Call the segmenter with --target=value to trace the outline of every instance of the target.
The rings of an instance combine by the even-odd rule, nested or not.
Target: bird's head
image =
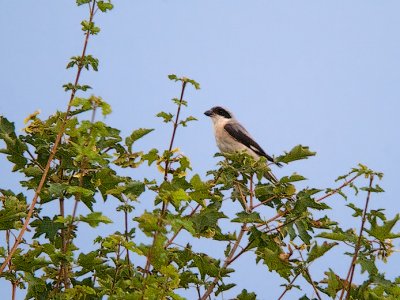
[[[203,113],[205,114],[205,115],[210,117],[214,122],[218,120],[228,120],[233,118],[233,116],[231,112],[224,108],[219,106],[215,106]]]

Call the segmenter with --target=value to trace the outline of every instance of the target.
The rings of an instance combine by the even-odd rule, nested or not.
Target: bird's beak
[[[206,110],[208,111],[204,112],[205,115],[210,117],[212,115],[212,111],[210,110]]]

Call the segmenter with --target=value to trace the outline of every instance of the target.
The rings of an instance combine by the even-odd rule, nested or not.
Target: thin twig
[[[242,191],[240,187],[240,183],[239,182],[235,182],[235,183],[236,184],[238,191],[239,189],[240,199],[246,212],[249,212],[250,210],[250,209],[247,204],[246,197],[244,196]]]
[[[27,229],[29,222],[31,218],[36,204],[39,196],[46,181],[47,176],[49,172],[51,164],[54,158],[62,136],[64,132],[66,124],[71,108],[71,103],[75,96],[77,90],[76,87],[79,81],[82,69],[83,69],[83,60],[85,56],[88,42],[90,34],[90,31],[86,31],[85,39],[81,57],[76,76],[74,86],[75,86],[71,91],[70,99],[67,107],[66,112],[62,120],[60,128],[57,135],[42,175],[41,179],[33,197],[32,202],[30,206],[22,228],[14,244],[7,257],[4,261],[0,268],[0,275],[2,273],[14,254],[18,247]],[[93,0],[93,5],[89,19],[89,23],[93,21],[93,8],[95,5],[96,0]]]
[[[349,180],[344,182],[342,185],[323,196],[315,200],[315,202],[320,202],[329,197],[337,193],[342,189],[347,186],[360,176],[361,176],[361,174],[357,174]],[[271,218],[266,221],[262,223],[257,225],[257,227],[260,227],[270,223],[280,218],[285,216],[288,212],[289,211],[282,211],[284,212],[280,212]],[[279,228],[281,227],[276,227]]]
[[[293,285],[293,284],[298,277],[301,273],[299,272],[298,274],[294,276],[294,277],[291,281],[285,288],[285,289],[282,293],[278,298],[277,300],[279,300],[283,299],[284,295],[290,290]]]
[[[124,211],[124,216],[125,232],[125,236],[126,242],[129,242],[129,235],[128,230],[129,226],[128,221],[128,211],[127,206]],[[128,265],[129,275],[132,276],[131,265],[129,251],[128,247],[126,247],[127,255],[126,253],[126,258]],[[128,203],[127,199],[123,199],[125,200],[126,207],[128,204]]]
[[[271,201],[277,198],[277,196],[275,195],[271,197],[253,206],[252,210],[256,209],[258,207]]]
[[[173,124],[173,130],[168,151],[170,152],[172,149],[178,125],[179,117],[183,99],[185,89],[186,85],[187,82],[184,80],[182,82],[182,86],[180,98],[177,112],[175,120]],[[167,181],[168,177],[169,163],[170,163],[169,159],[166,159],[165,164],[164,177],[164,181]]]
[[[357,174],[349,180],[347,180],[339,187],[334,190],[331,191],[325,195],[320,198],[314,201],[319,202],[320,202],[324,200],[324,199],[329,197],[335,194],[345,187],[351,183],[360,176],[361,176],[361,174]]]
[[[358,254],[361,247],[361,242],[364,229],[369,202],[370,198],[372,185],[374,177],[372,174],[370,177],[369,187],[366,200],[365,202],[365,206],[363,211],[362,220],[361,224],[358,238],[357,243],[355,247],[355,251],[347,274],[344,286],[341,292],[341,294],[339,300],[342,300],[345,292],[347,291],[346,298],[347,299],[349,299],[350,295],[350,291],[354,273],[357,257],[358,259]]]
[[[300,255],[302,262],[303,260],[304,267],[304,271],[308,277],[309,280],[319,300],[323,300],[322,299],[318,291],[318,290],[315,285],[313,280],[312,279],[311,274],[310,274],[308,266],[307,266],[301,251],[299,248],[298,251]]]
[[[117,276],[119,272],[121,266],[119,262],[120,258],[120,244],[118,244],[117,247],[117,253],[115,264],[115,271],[111,287],[110,292],[111,295],[115,294],[114,293],[115,285],[117,280]]]
[[[173,147],[174,142],[178,124],[181,107],[183,102],[183,98],[186,85],[187,82],[183,79],[181,93],[175,120],[173,124],[173,130],[168,150],[169,154]],[[151,248],[150,248],[146,257],[146,262],[144,270],[144,273],[145,279],[150,270],[151,261],[152,257],[152,250],[154,247],[159,234],[159,230],[157,229],[154,234]],[[168,202],[163,201],[161,210],[157,224],[159,228],[161,227],[163,220],[165,214],[168,208]],[[165,162],[164,181],[168,181],[168,176],[170,161],[168,157]],[[144,287],[143,289],[142,300],[144,296]]]
[[[182,229],[183,229],[183,226],[181,226],[167,242],[164,246],[165,249],[169,247],[172,244],[174,240]],[[188,216],[189,218],[193,216],[201,206],[199,203],[192,211]]]
[[[236,241],[229,254],[226,258],[222,267],[221,270],[226,269],[232,262],[232,258],[234,255],[243,237],[246,230],[247,223],[244,223],[241,228],[241,230]],[[216,276],[211,284],[207,289],[203,296],[199,299],[203,300],[206,300],[211,294],[219,280],[220,280],[219,276]]]
[[[28,154],[31,158],[31,161],[37,166],[41,169],[42,173],[44,170],[44,169],[33,155],[30,151],[28,147],[27,148],[26,150]]]
[[[249,200],[250,204],[250,211],[254,210],[253,209],[253,195],[254,197],[253,192],[254,194],[253,187],[253,175],[250,176],[250,181],[249,186],[250,184],[249,193],[250,193],[249,197],[250,201]]]

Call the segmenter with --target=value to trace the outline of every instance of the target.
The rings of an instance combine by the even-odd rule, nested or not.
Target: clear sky
[[[91,39],[88,52],[100,59],[99,72],[83,73],[82,82],[93,86],[92,93],[101,96],[112,105],[113,114],[105,119],[111,126],[121,129],[125,136],[138,127],[156,128],[155,132],[139,143],[142,148],[167,148],[170,130],[154,115],[162,110],[173,110],[170,99],[179,95],[179,85],[169,81],[166,76],[171,73],[192,78],[201,83],[201,91],[187,90],[186,97],[190,104],[184,115],[194,115],[199,121],[178,132],[176,144],[191,160],[195,172],[205,176],[205,172],[215,166],[216,160],[213,155],[217,150],[212,134],[211,122],[202,113],[212,106],[222,105],[231,109],[268,153],[278,155],[300,143],[317,152],[317,156],[309,160],[295,163],[276,171],[279,176],[297,172],[309,178],[307,185],[314,187],[336,186],[333,180],[360,162],[385,173],[382,186],[387,192],[372,199],[372,207],[385,207],[390,218],[400,211],[400,202],[398,198],[400,132],[399,128],[400,34],[400,1],[317,1],[205,0],[201,1],[155,0],[151,1],[114,1],[115,9],[96,20],[101,29],[100,35]],[[79,23],[87,14],[87,7],[76,8],[75,1],[3,1],[0,12],[1,45],[0,50],[0,113],[15,122],[18,132],[23,128],[23,118],[40,108],[43,117],[65,108],[68,98],[61,86],[73,79],[74,71],[64,69],[69,57],[80,54],[83,41]],[[243,288],[256,292],[260,299],[276,299],[282,290],[276,274],[268,272],[264,265],[254,265],[251,255],[241,258],[234,266],[240,271],[231,278],[239,287],[224,295],[227,299]],[[18,175],[9,176],[10,164],[1,156],[0,161],[1,174],[0,187],[18,188]],[[346,226],[357,226],[339,197],[330,202]],[[381,267],[390,276],[398,275],[399,255],[394,254],[389,264]],[[348,266],[348,260],[340,255],[331,266],[343,275]],[[0,291],[3,296],[11,291],[4,281],[0,281]],[[239,209],[235,204],[227,208],[234,212]],[[107,213],[104,205],[97,207]],[[18,293],[19,300],[25,293]]]

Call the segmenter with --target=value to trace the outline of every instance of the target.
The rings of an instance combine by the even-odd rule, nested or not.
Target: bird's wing
[[[244,127],[237,123],[236,124],[228,123],[224,126],[224,129],[228,132],[230,136],[256,153],[257,155],[266,157],[267,159],[268,160],[275,163],[279,166],[280,164],[275,162],[273,158],[267,154],[266,153],[260,146],[259,144],[252,139]]]

